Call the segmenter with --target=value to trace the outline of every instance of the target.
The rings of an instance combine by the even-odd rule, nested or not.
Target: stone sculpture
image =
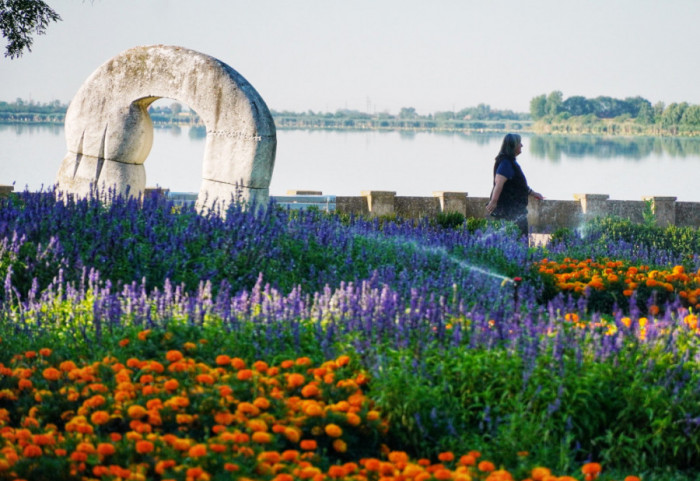
[[[80,196],[87,196],[94,190],[114,189],[117,194],[140,196],[145,188],[146,177],[144,164],[153,143],[153,125],[147,110],[150,104],[161,97],[170,98],[185,103],[197,113],[205,125],[207,133],[204,153],[202,181],[197,202],[198,211],[209,209],[216,205],[223,209],[237,196],[243,201],[259,204],[267,204],[276,150],[276,132],[274,122],[268,108],[256,90],[234,69],[213,57],[181,47],[156,45],[135,47],[119,54],[99,67],[82,85],[72,100],[66,113],[65,130],[68,150],[58,173],[58,190]]]

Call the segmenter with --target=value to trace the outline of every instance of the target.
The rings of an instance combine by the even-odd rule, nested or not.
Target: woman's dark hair
[[[513,158],[515,157],[515,153],[516,147],[521,144],[521,137],[519,134],[509,133],[504,136],[501,148],[499,154],[497,158],[503,155]]]

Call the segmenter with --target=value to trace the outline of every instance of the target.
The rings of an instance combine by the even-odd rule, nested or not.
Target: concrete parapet
[[[0,185],[0,198],[4,198],[9,197],[10,193],[11,193],[15,190],[13,185]]]
[[[606,203],[610,196],[606,194],[574,194],[574,198],[580,202],[581,206],[581,210],[584,216],[584,219],[589,219],[595,217],[605,216],[607,208]]]
[[[453,212],[457,212],[466,216],[467,204],[467,199],[468,193],[464,192],[433,191],[433,196],[439,199],[440,211],[444,213]]]
[[[432,197],[394,197],[394,213],[401,217],[406,218],[435,217],[441,210],[438,198]]]
[[[366,199],[369,214],[373,216],[379,216],[392,215],[396,213],[395,206],[395,202],[396,192],[390,191],[362,191],[361,195]]]
[[[645,201],[650,201],[652,210],[656,220],[656,224],[660,227],[665,227],[676,224],[676,210],[675,205],[677,197],[659,197],[649,196],[642,199]]]
[[[368,203],[365,197],[357,196],[336,196],[336,212],[359,216],[366,215],[369,213]]]

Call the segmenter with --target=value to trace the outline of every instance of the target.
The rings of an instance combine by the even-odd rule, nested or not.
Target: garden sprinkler
[[[512,283],[514,291],[513,292],[514,311],[517,313],[517,307],[519,299],[519,288],[522,282],[522,277],[514,277],[512,278],[506,278],[502,281],[501,286],[503,287],[507,284]]]

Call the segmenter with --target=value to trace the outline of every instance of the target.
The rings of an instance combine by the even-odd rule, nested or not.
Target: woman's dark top
[[[526,179],[520,167],[515,158],[500,154],[496,159],[493,170],[494,174],[494,186],[496,173],[507,172],[513,170],[512,178],[505,175],[508,179],[504,184],[495,209],[492,215],[499,218],[514,219],[527,213],[527,209],[529,190]],[[502,163],[506,163],[503,168],[499,169]]]

